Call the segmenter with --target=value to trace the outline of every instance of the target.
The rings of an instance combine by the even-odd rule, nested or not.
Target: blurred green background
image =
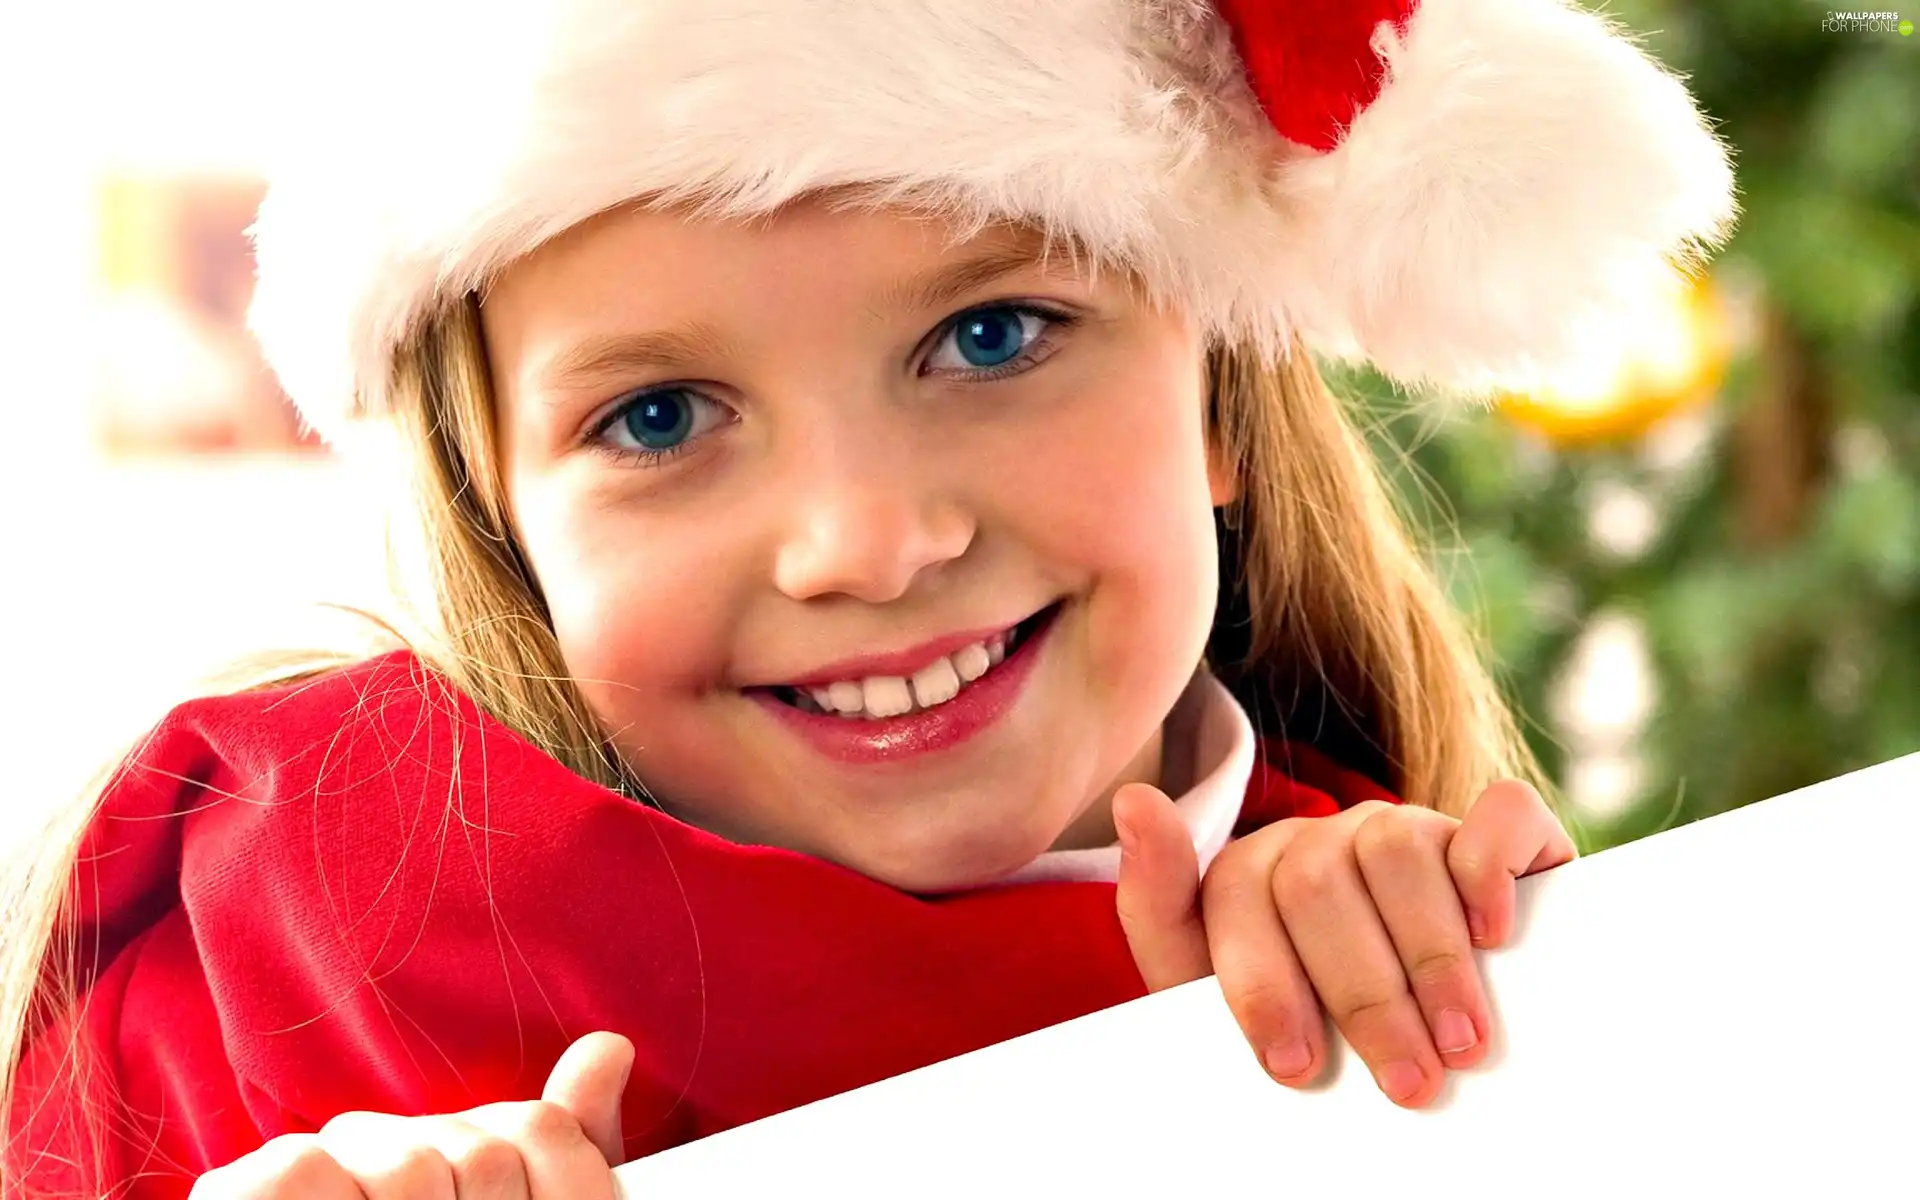
[[[1920,749],[1920,116],[1920,35],[1823,29],[1829,10],[1794,0],[1616,0],[1604,7],[1685,77],[1734,150],[1744,213],[1736,236],[1708,272],[1736,339],[1722,379],[1686,405],[1621,395],[1611,413],[1540,417],[1500,408],[1443,424],[1414,414],[1375,376],[1346,375],[1347,390],[1371,408],[1379,451],[1396,469],[1410,513],[1442,530],[1454,593],[1477,614],[1544,764],[1571,796],[1590,849],[1600,849]]]

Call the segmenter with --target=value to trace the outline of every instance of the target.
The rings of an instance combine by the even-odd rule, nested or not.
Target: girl
[[[438,628],[409,649],[176,708],[48,855],[9,940],[12,1043],[9,1187],[134,1194],[352,1196],[608,1195],[609,1165],[1215,971],[1256,1053],[1284,1084],[1319,1074],[1330,1014],[1394,1101],[1417,1106],[1484,1051],[1490,1019],[1469,952],[1508,936],[1513,878],[1573,853],[1531,786],[1529,765],[1489,678],[1393,516],[1361,441],[1314,372],[1307,347],[1373,361],[1407,383],[1484,391],[1563,364],[1730,218],[1727,162],[1679,85],[1596,19],[1545,0],[1316,5],[1193,1],[571,0],[502,16],[423,8],[381,30],[385,50],[276,181],[260,216],[255,327],[289,390],[322,433],[391,429],[417,489]]]

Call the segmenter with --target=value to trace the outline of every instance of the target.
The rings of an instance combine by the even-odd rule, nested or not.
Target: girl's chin
[[[981,845],[978,839],[956,840],[943,844],[917,843],[909,847],[880,847],[869,844],[848,848],[843,852],[826,856],[846,867],[900,891],[926,896],[967,891],[993,884],[1025,866],[1047,851],[1052,842],[1042,831],[1032,838],[1015,840],[1004,836],[996,837],[991,845]]]
[[[771,827],[725,821],[712,813],[663,802],[663,810],[676,819],[738,844],[785,849],[828,861],[906,893],[931,895],[964,891],[990,885],[1014,873],[1048,851],[1065,834],[1066,821],[1044,827],[1018,828],[1018,817],[1031,817],[1031,812],[976,817],[959,828],[942,828],[933,814],[884,813],[880,806],[840,812],[834,828],[808,830],[787,825]]]

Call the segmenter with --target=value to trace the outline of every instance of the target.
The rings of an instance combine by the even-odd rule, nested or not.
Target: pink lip
[[[783,681],[777,686],[796,688],[823,687],[838,681],[854,681],[877,676],[909,677],[938,659],[975,643],[983,643],[992,638],[1009,634],[1016,625],[1006,625],[997,627],[951,634],[899,652],[846,659],[821,667],[800,678]]]
[[[999,665],[948,702],[926,710],[892,718],[868,720],[805,712],[775,698],[770,692],[755,689],[746,693],[823,755],[842,762],[867,765],[897,761],[955,747],[989,728],[1018,700],[1056,620],[1057,612]],[[968,644],[960,640],[954,648]],[[977,634],[971,640],[985,640]]]

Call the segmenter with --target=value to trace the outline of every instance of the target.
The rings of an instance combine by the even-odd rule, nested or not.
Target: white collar
[[[1184,691],[1165,724],[1167,738],[1189,737],[1195,782],[1174,804],[1192,839],[1202,874],[1228,841],[1241,810],[1255,762],[1255,738],[1251,723],[1241,705],[1211,673],[1202,669]],[[1098,848],[1048,852],[999,882],[1006,885],[1045,882],[1116,882],[1120,856],[1118,844]]]

